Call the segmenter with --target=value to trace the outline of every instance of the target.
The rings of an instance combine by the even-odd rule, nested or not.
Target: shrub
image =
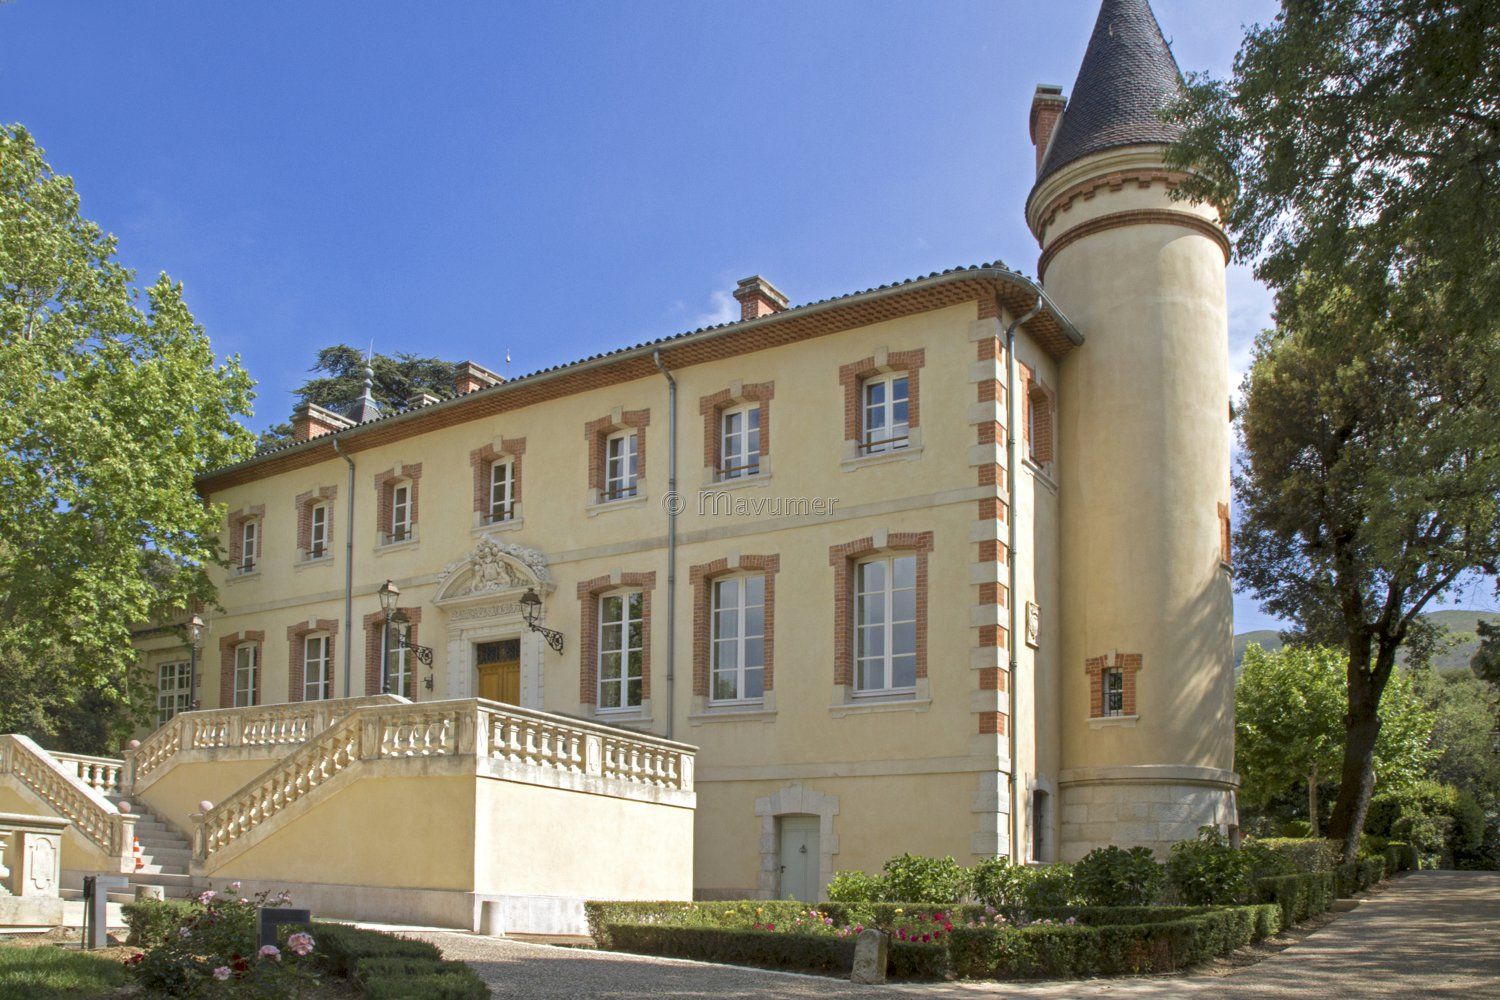
[[[762,930],[639,924],[612,924],[609,935],[621,951],[761,967],[837,975],[847,974],[853,963],[855,938],[826,935],[784,933]],[[938,945],[891,941],[888,972],[897,978],[941,978],[946,972],[946,947]]]
[[[1072,868],[1063,862],[1033,867],[1020,867],[1016,869],[1017,883],[1016,891],[1020,910],[1027,913],[1070,905],[1073,900],[1074,893]]]
[[[1000,909],[1011,910],[1019,907],[1019,872],[1025,869],[1012,865],[1006,856],[981,859],[970,871],[971,892],[975,899],[984,904]]]
[[[586,902],[584,907],[590,933],[598,947],[608,949],[614,947],[609,934],[611,925],[624,923],[743,928],[759,923],[787,924],[809,908],[807,904],[792,900],[736,900],[732,901],[670,902],[617,902],[595,901]],[[849,908],[841,905],[833,908],[843,911]]]
[[[472,998],[489,998],[490,991],[479,976],[468,966],[461,962],[412,957],[400,958],[361,958],[355,965],[354,978],[366,998],[419,998],[436,997],[442,1000],[468,1000]]]
[[[1314,872],[1263,878],[1255,882],[1250,896],[1256,904],[1272,904],[1280,910],[1280,926],[1288,927],[1324,912],[1331,906],[1336,895],[1336,878],[1332,872]]]
[[[1253,843],[1290,861],[1296,872],[1322,872],[1333,871],[1342,861],[1342,842],[1316,838],[1264,838]]]
[[[1183,841],[1173,845],[1167,865],[1168,881],[1182,902],[1191,905],[1223,905],[1239,902],[1247,896],[1252,856],[1231,847],[1214,827],[1203,827],[1197,840]]]
[[[1156,861],[1150,849],[1143,847],[1126,849],[1111,846],[1097,848],[1072,866],[1072,888],[1082,903],[1097,906],[1147,906],[1159,900],[1166,878],[1164,867]]]
[[[904,853],[888,860],[884,865],[882,882],[884,900],[890,902],[914,902],[948,904],[958,903],[968,892],[968,873],[952,857],[930,858]]]
[[[165,942],[169,936],[185,926],[204,910],[202,905],[188,900],[171,899],[167,900],[143,900],[123,905],[122,910],[129,932],[127,943],[140,948],[152,948]]]
[[[827,890],[827,898],[831,901],[846,903],[872,903],[882,899],[885,889],[884,881],[878,876],[874,876],[859,870],[836,871],[830,880]]]
[[[1306,839],[1311,838],[1312,834],[1311,824],[1307,820],[1294,819],[1283,822],[1278,831],[1278,837],[1290,839]]]
[[[954,973],[973,978],[1025,979],[1030,978],[1077,978],[1082,976],[1171,971],[1215,955],[1221,955],[1275,932],[1279,925],[1277,909],[1271,906],[1248,906],[1177,912],[1183,915],[1148,923],[1055,924],[1018,927],[981,927],[956,929],[948,946]]]
[[[320,967],[333,974],[347,978],[353,976],[361,960],[380,958],[387,959],[438,961],[441,957],[439,949],[431,943],[341,924],[315,922],[310,929],[318,943],[317,955]]]
[[[1411,843],[1416,848],[1423,863],[1434,866],[1455,866],[1482,852],[1484,841],[1484,813],[1472,796],[1459,788],[1433,781],[1419,781],[1405,787],[1380,793],[1372,799],[1366,823],[1367,832]]]
[[[1415,850],[1410,844],[1400,841],[1390,841],[1385,848],[1386,867],[1389,874],[1417,869],[1420,865]]]

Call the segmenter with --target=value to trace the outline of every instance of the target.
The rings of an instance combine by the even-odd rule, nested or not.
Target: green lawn
[[[79,1000],[115,996],[129,981],[129,975],[118,957],[118,948],[107,957],[91,953],[63,949],[50,945],[32,947],[10,946],[0,948],[0,1000],[50,1000],[68,998]]]

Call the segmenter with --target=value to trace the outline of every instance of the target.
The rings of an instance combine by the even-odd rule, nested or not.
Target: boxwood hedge
[[[1331,872],[1313,872],[1264,878],[1257,881],[1252,888],[1252,899],[1255,903],[1275,905],[1279,910],[1281,927],[1287,927],[1327,911],[1336,897],[1337,883],[1335,874]]]
[[[613,947],[623,951],[732,964],[842,976],[851,969],[855,950],[855,938],[812,934],[794,934],[741,928],[620,923],[610,925],[608,935]],[[946,974],[947,950],[940,945],[892,941],[890,945],[888,973],[892,978],[941,978]]]

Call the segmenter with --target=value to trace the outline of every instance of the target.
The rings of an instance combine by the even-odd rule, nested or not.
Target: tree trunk
[[[1308,801],[1310,832],[1311,837],[1316,838],[1320,837],[1319,814],[1319,806],[1317,786],[1318,774],[1318,764],[1313,762],[1308,778]]]
[[[1348,671],[1348,710],[1346,716],[1346,734],[1339,792],[1330,821],[1330,836],[1344,840],[1344,861],[1354,861],[1374,786],[1373,758],[1380,729],[1380,720],[1377,714],[1380,690],[1369,668],[1370,651],[1368,638],[1361,637],[1350,642],[1350,661]]]

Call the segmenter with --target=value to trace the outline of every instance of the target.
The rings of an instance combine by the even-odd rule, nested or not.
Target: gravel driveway
[[[976,982],[856,987],[846,981],[709,964],[537,945],[460,933],[430,932],[419,935],[440,945],[447,957],[469,961],[500,998],[696,998],[761,997],[899,1000],[903,997],[963,1000],[986,995],[1026,998],[1114,997],[1161,998],[1203,995],[1239,999],[1287,997],[1500,997],[1500,873],[1420,872],[1389,883],[1328,925],[1275,955],[1226,975],[1191,975],[1043,984]]]

